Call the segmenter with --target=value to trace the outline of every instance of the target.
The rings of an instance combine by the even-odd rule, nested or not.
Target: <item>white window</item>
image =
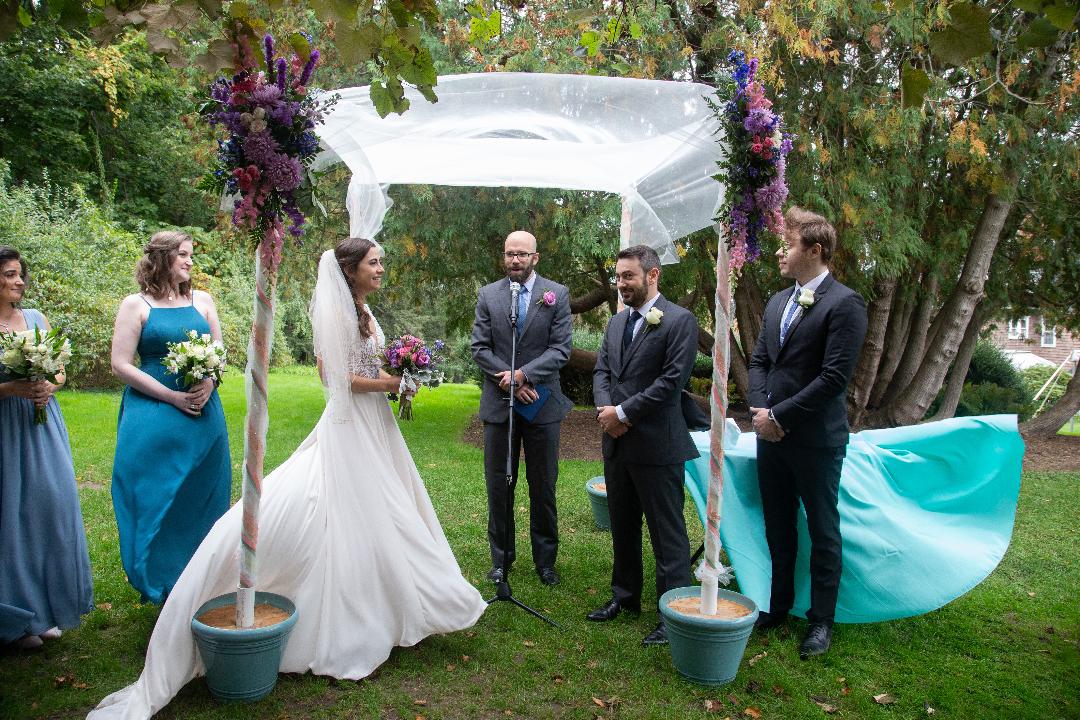
[[[1029,316],[1017,319],[1008,321],[1008,338],[1014,340],[1027,340],[1029,336],[1030,325]]]
[[[1041,332],[1041,340],[1040,342],[1042,347],[1056,347],[1056,325],[1047,325],[1044,318],[1040,318]]]

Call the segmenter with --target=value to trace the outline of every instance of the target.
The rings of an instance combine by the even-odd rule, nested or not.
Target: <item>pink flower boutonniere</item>
[[[539,300],[538,299],[536,305],[542,305],[550,307],[554,305],[557,299],[554,291],[548,289],[543,292]]]

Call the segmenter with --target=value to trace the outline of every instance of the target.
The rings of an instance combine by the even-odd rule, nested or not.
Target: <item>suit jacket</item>
[[[572,346],[572,324],[567,287],[537,275],[521,334],[517,341],[516,369],[521,369],[533,385],[545,385],[552,393],[531,423],[539,424],[561,421],[574,406],[562,393],[558,374],[569,358]],[[509,278],[504,278],[481,288],[479,293],[471,339],[471,353],[484,375],[480,407],[480,419],[485,422],[507,423],[508,393],[502,391],[494,378],[495,374],[510,368],[512,333],[509,318],[511,295]],[[549,290],[555,292],[556,300],[550,307],[542,302],[542,295]]]
[[[835,279],[830,272],[816,290],[814,303],[793,320],[781,348],[779,340],[779,329],[784,309],[793,290],[789,288],[774,295],[767,304],[761,329],[750,363],[749,391],[751,407],[772,408],[775,419],[787,434],[781,442],[814,447],[840,447],[847,444],[849,431],[846,408],[846,390],[858,359],[867,326],[866,306],[861,296]]]
[[[603,434],[603,458],[650,465],[664,465],[682,463],[699,455],[689,433],[682,411],[682,390],[688,381],[697,351],[698,326],[692,313],[660,296],[653,307],[665,313],[659,325],[642,327],[626,351],[622,352],[622,339],[631,309],[626,309],[612,317],[607,326],[603,342],[598,353],[593,382],[594,399],[596,406],[621,405],[631,427],[619,439]]]

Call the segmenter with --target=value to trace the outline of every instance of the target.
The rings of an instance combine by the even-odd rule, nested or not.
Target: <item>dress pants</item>
[[[811,545],[810,558],[811,603],[806,618],[811,622],[833,623],[842,568],[842,548],[837,505],[839,481],[846,447],[807,447],[759,440],[757,444],[757,464],[766,535],[772,562],[770,613],[786,614],[794,604],[794,573],[798,546],[797,513],[800,499],[805,509]]]
[[[689,543],[684,518],[684,463],[665,465],[646,465],[621,461],[617,458],[605,460],[604,469],[613,544],[612,592],[614,599],[625,605],[640,605],[643,581],[642,552],[642,514],[647,525],[656,564],[656,600],[669,589],[691,585]]]
[[[537,568],[553,567],[556,561],[558,538],[555,490],[558,473],[558,452],[561,421],[533,425],[519,417],[514,417],[514,425],[512,474],[516,483],[522,446],[524,450],[526,476],[529,492],[530,516],[530,533],[533,561]],[[506,479],[507,438],[509,423],[484,423],[484,459],[488,504],[488,537],[493,567],[502,567],[504,553],[508,568],[516,558],[513,497],[508,519],[506,509],[508,489]],[[509,520],[509,546],[503,546],[506,520]]]

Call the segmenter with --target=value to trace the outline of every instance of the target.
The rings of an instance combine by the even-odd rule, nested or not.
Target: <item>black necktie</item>
[[[636,310],[632,310],[624,330],[624,334],[622,340],[622,350],[624,351],[628,348],[632,341],[636,323],[640,316]]]

